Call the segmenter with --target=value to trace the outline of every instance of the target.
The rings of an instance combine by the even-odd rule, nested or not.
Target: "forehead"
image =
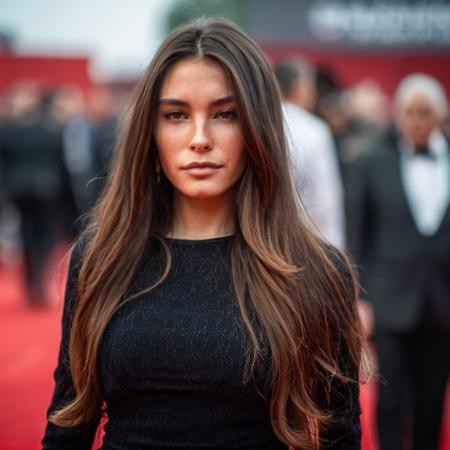
[[[223,96],[232,94],[233,90],[230,80],[222,66],[212,58],[207,57],[203,58],[186,58],[177,62],[170,67],[162,83],[160,93],[160,98],[168,97],[179,98],[203,96]]]
[[[437,110],[433,102],[426,93],[419,91],[414,91],[410,95],[403,99],[402,106],[404,110],[413,109],[418,109]]]

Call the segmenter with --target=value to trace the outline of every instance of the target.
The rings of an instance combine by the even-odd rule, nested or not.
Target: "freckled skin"
[[[246,164],[246,155],[243,136],[236,110],[237,106],[234,98],[216,105],[212,102],[232,96],[233,90],[222,67],[210,58],[187,58],[176,63],[168,72],[161,88],[158,115],[155,132],[155,137],[162,170],[174,187],[176,200],[191,199],[204,199],[220,202],[231,198],[234,186],[242,174]],[[212,163],[219,167],[208,170],[186,170],[187,166],[194,162],[205,162]],[[176,102],[168,101],[173,98]]]

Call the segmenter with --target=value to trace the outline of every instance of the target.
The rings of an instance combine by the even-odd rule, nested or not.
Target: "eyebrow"
[[[159,101],[160,106],[161,105],[168,105],[166,104],[187,107],[189,106],[189,103],[183,100],[174,98],[164,98]],[[218,99],[214,100],[209,103],[210,106],[220,106],[220,105],[236,101],[235,96],[233,95],[227,95],[229,96],[222,97]]]

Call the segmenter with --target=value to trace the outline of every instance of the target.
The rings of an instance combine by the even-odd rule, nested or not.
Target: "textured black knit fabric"
[[[109,421],[106,425],[102,450],[174,449],[233,449],[286,450],[287,446],[280,442],[271,429],[269,417],[269,380],[270,360],[262,361],[253,379],[245,385],[243,378],[247,342],[232,288],[229,259],[233,236],[199,241],[167,239],[173,258],[170,275],[160,286],[122,306],[108,325],[100,347],[99,366]],[[70,399],[73,394],[67,351],[70,325],[73,313],[75,284],[82,255],[83,244],[78,243],[72,254],[63,315],[61,347],[55,377],[55,389],[49,412]],[[330,429],[327,437],[333,449],[359,449],[360,437],[358,387],[336,386],[333,407],[343,414],[345,420]],[[98,421],[81,428],[61,428],[48,423],[43,442],[44,449],[91,449]],[[164,265],[163,250],[156,250],[142,263],[130,291],[135,292],[148,286],[158,278]]]

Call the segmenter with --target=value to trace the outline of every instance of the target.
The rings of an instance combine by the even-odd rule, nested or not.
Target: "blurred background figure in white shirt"
[[[291,153],[293,179],[296,189],[303,201],[303,205],[315,228],[330,242],[339,248],[343,249],[345,245],[343,191],[337,157],[333,139],[328,126],[324,121],[311,113],[315,108],[316,97],[315,76],[315,70],[311,65],[300,59],[289,59],[278,63],[275,67],[275,72],[284,100],[283,105],[285,116],[286,133]]]

